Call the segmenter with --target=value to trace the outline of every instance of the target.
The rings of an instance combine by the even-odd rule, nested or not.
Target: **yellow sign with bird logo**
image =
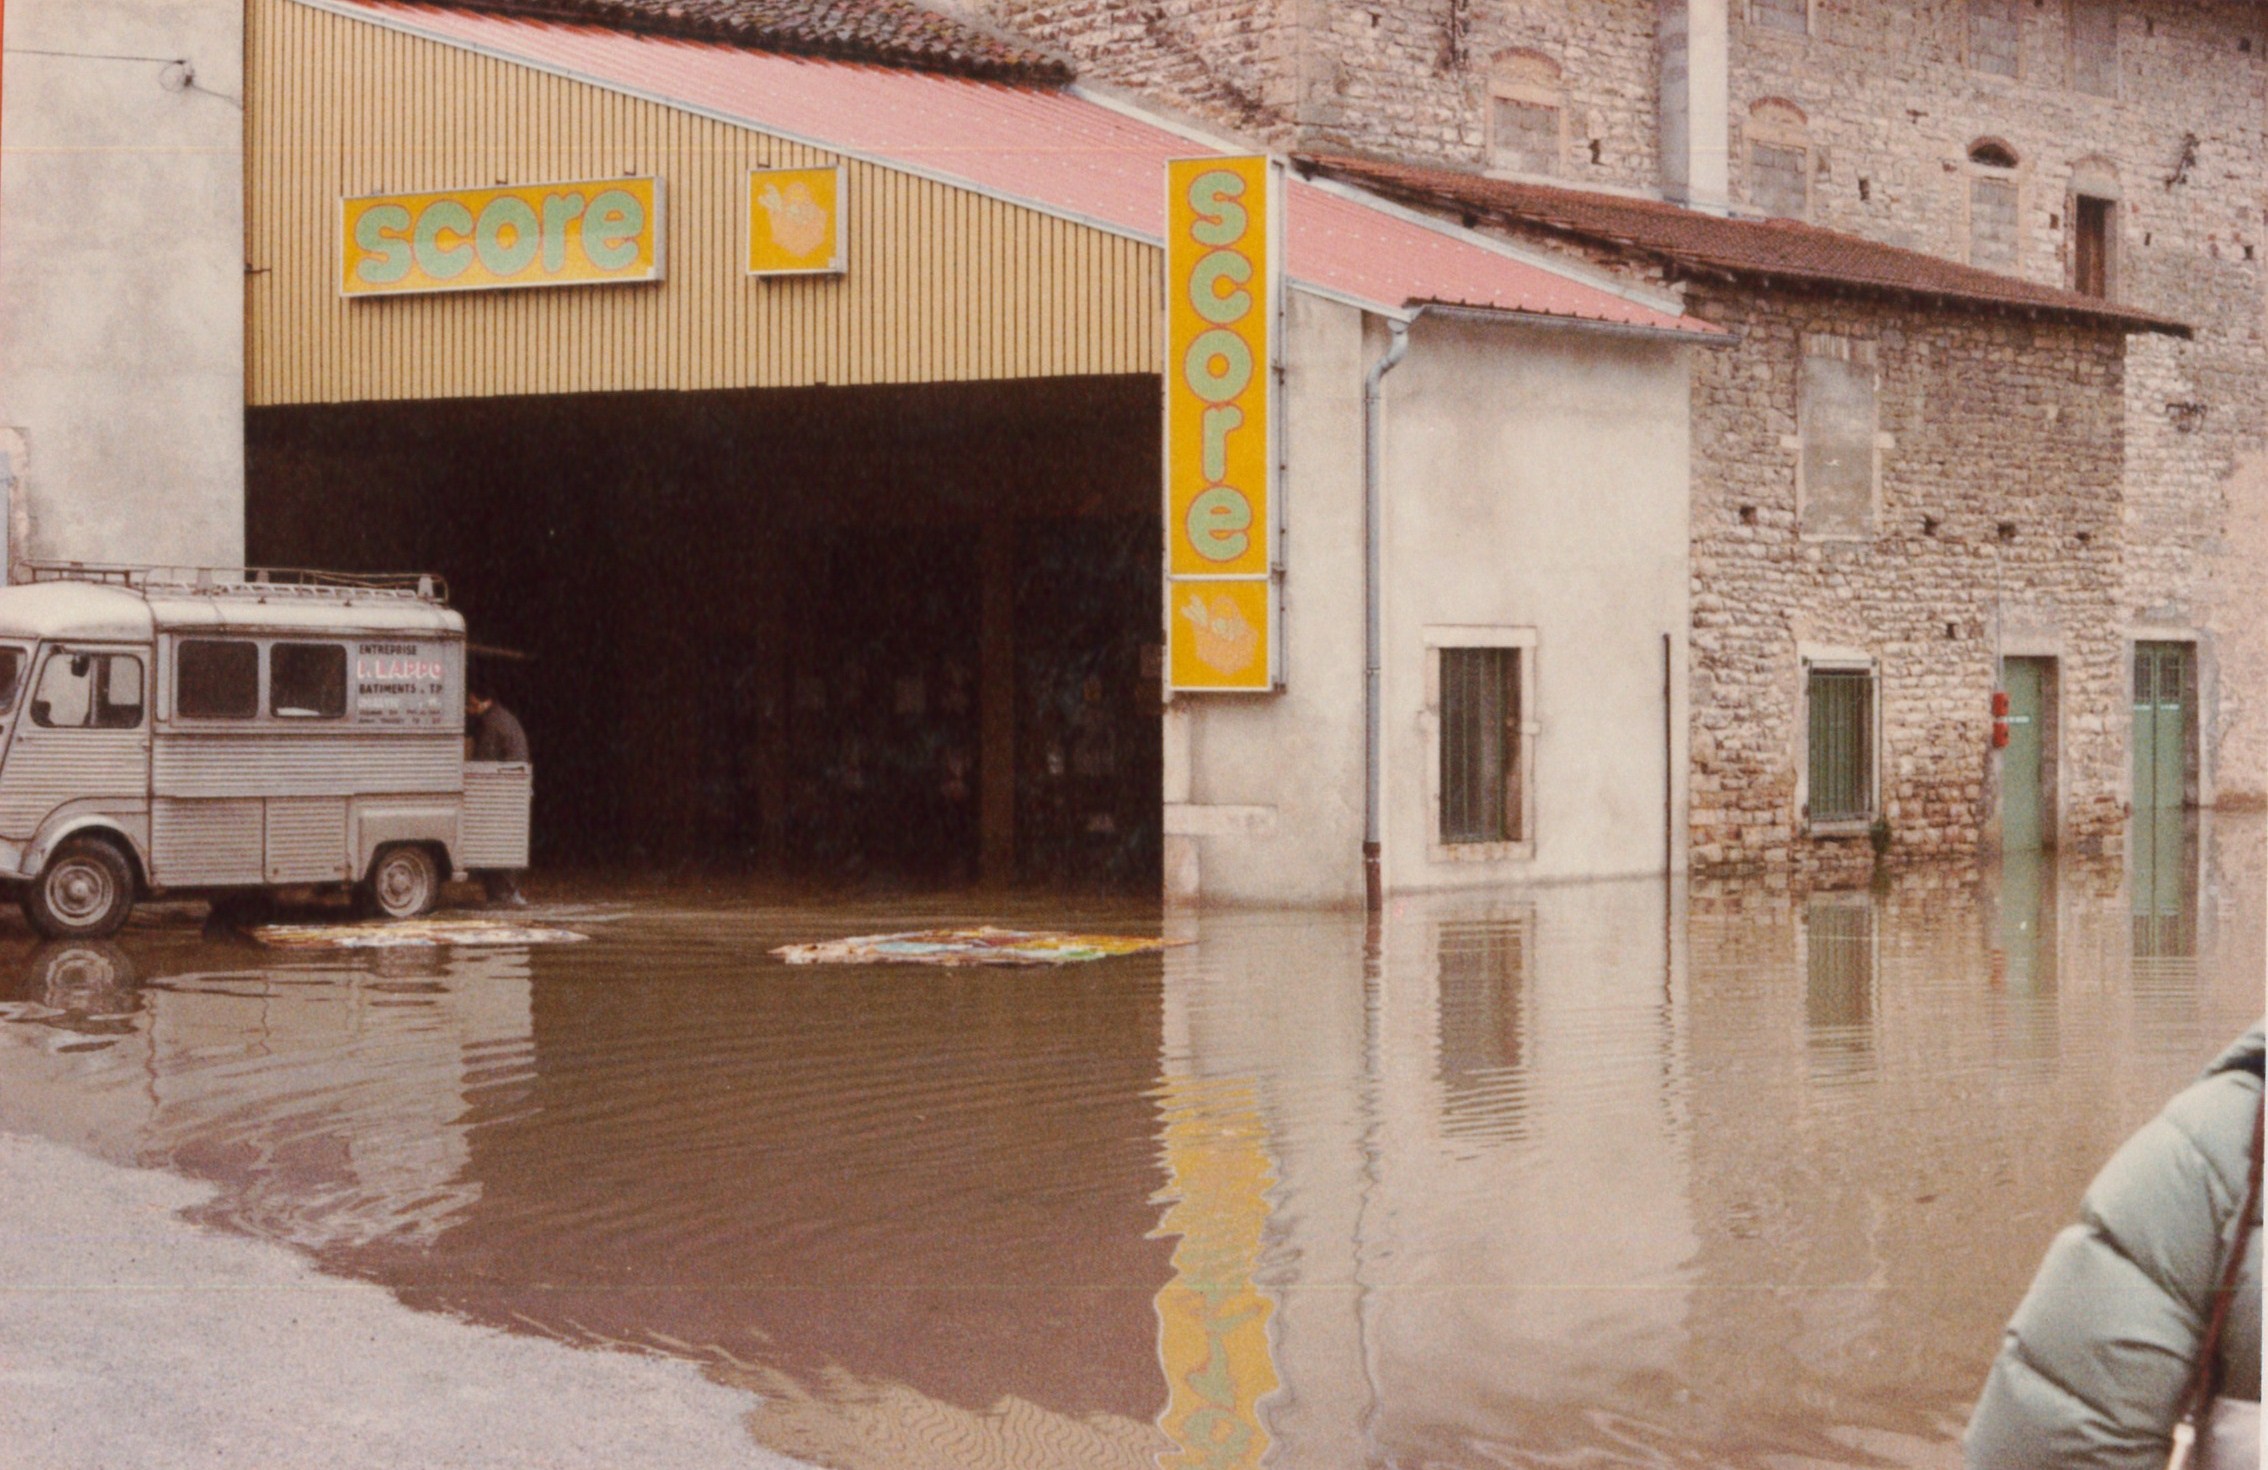
[[[845,269],[846,243],[841,209],[845,199],[844,172],[840,165],[819,167],[752,171],[749,180],[748,217],[748,274],[757,275],[841,274]]]

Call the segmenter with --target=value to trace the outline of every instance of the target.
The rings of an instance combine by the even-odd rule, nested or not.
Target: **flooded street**
[[[1396,902],[1375,934],[1356,916],[1233,912],[1165,923],[1182,948],[1049,971],[786,967],[765,952],[791,940],[972,920],[1155,932],[1154,907],[947,900],[791,909],[731,887],[534,888],[541,910],[591,941],[508,951],[280,952],[202,933],[193,915],[152,914],[113,945],[40,947],[11,936],[0,959],[0,1128],[217,1185],[198,1218],[294,1249],[421,1308],[591,1348],[627,1346],[693,1361],[745,1400],[757,1443],[827,1467],[1946,1464],[2005,1317],[2100,1161],[2262,1009],[2264,845],[2260,818],[2210,817],[2138,842],[2132,861],[2012,859],[1983,871],[1911,872],[1865,893],[1594,883],[1507,897]]]

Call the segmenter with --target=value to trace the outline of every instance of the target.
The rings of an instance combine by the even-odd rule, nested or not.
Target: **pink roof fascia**
[[[980,191],[1150,242],[1164,239],[1164,163],[1223,150],[1065,91],[439,7],[379,0],[300,0],[311,5]],[[1296,282],[1394,316],[1435,303],[1702,336],[1719,329],[1333,191],[1292,179],[1286,198],[1286,273]]]

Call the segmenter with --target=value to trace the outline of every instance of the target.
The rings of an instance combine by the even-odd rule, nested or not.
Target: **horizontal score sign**
[[[659,180],[648,177],[350,198],[342,201],[342,294],[351,297],[653,281],[663,278],[662,190]]]

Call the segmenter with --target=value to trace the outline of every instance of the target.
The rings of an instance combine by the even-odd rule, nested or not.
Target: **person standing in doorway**
[[[532,759],[523,725],[514,714],[484,691],[468,689],[466,703],[468,722],[469,759],[476,762],[527,763]],[[518,889],[518,870],[500,869],[482,872],[480,878],[490,902],[514,908],[527,906],[527,901]]]

